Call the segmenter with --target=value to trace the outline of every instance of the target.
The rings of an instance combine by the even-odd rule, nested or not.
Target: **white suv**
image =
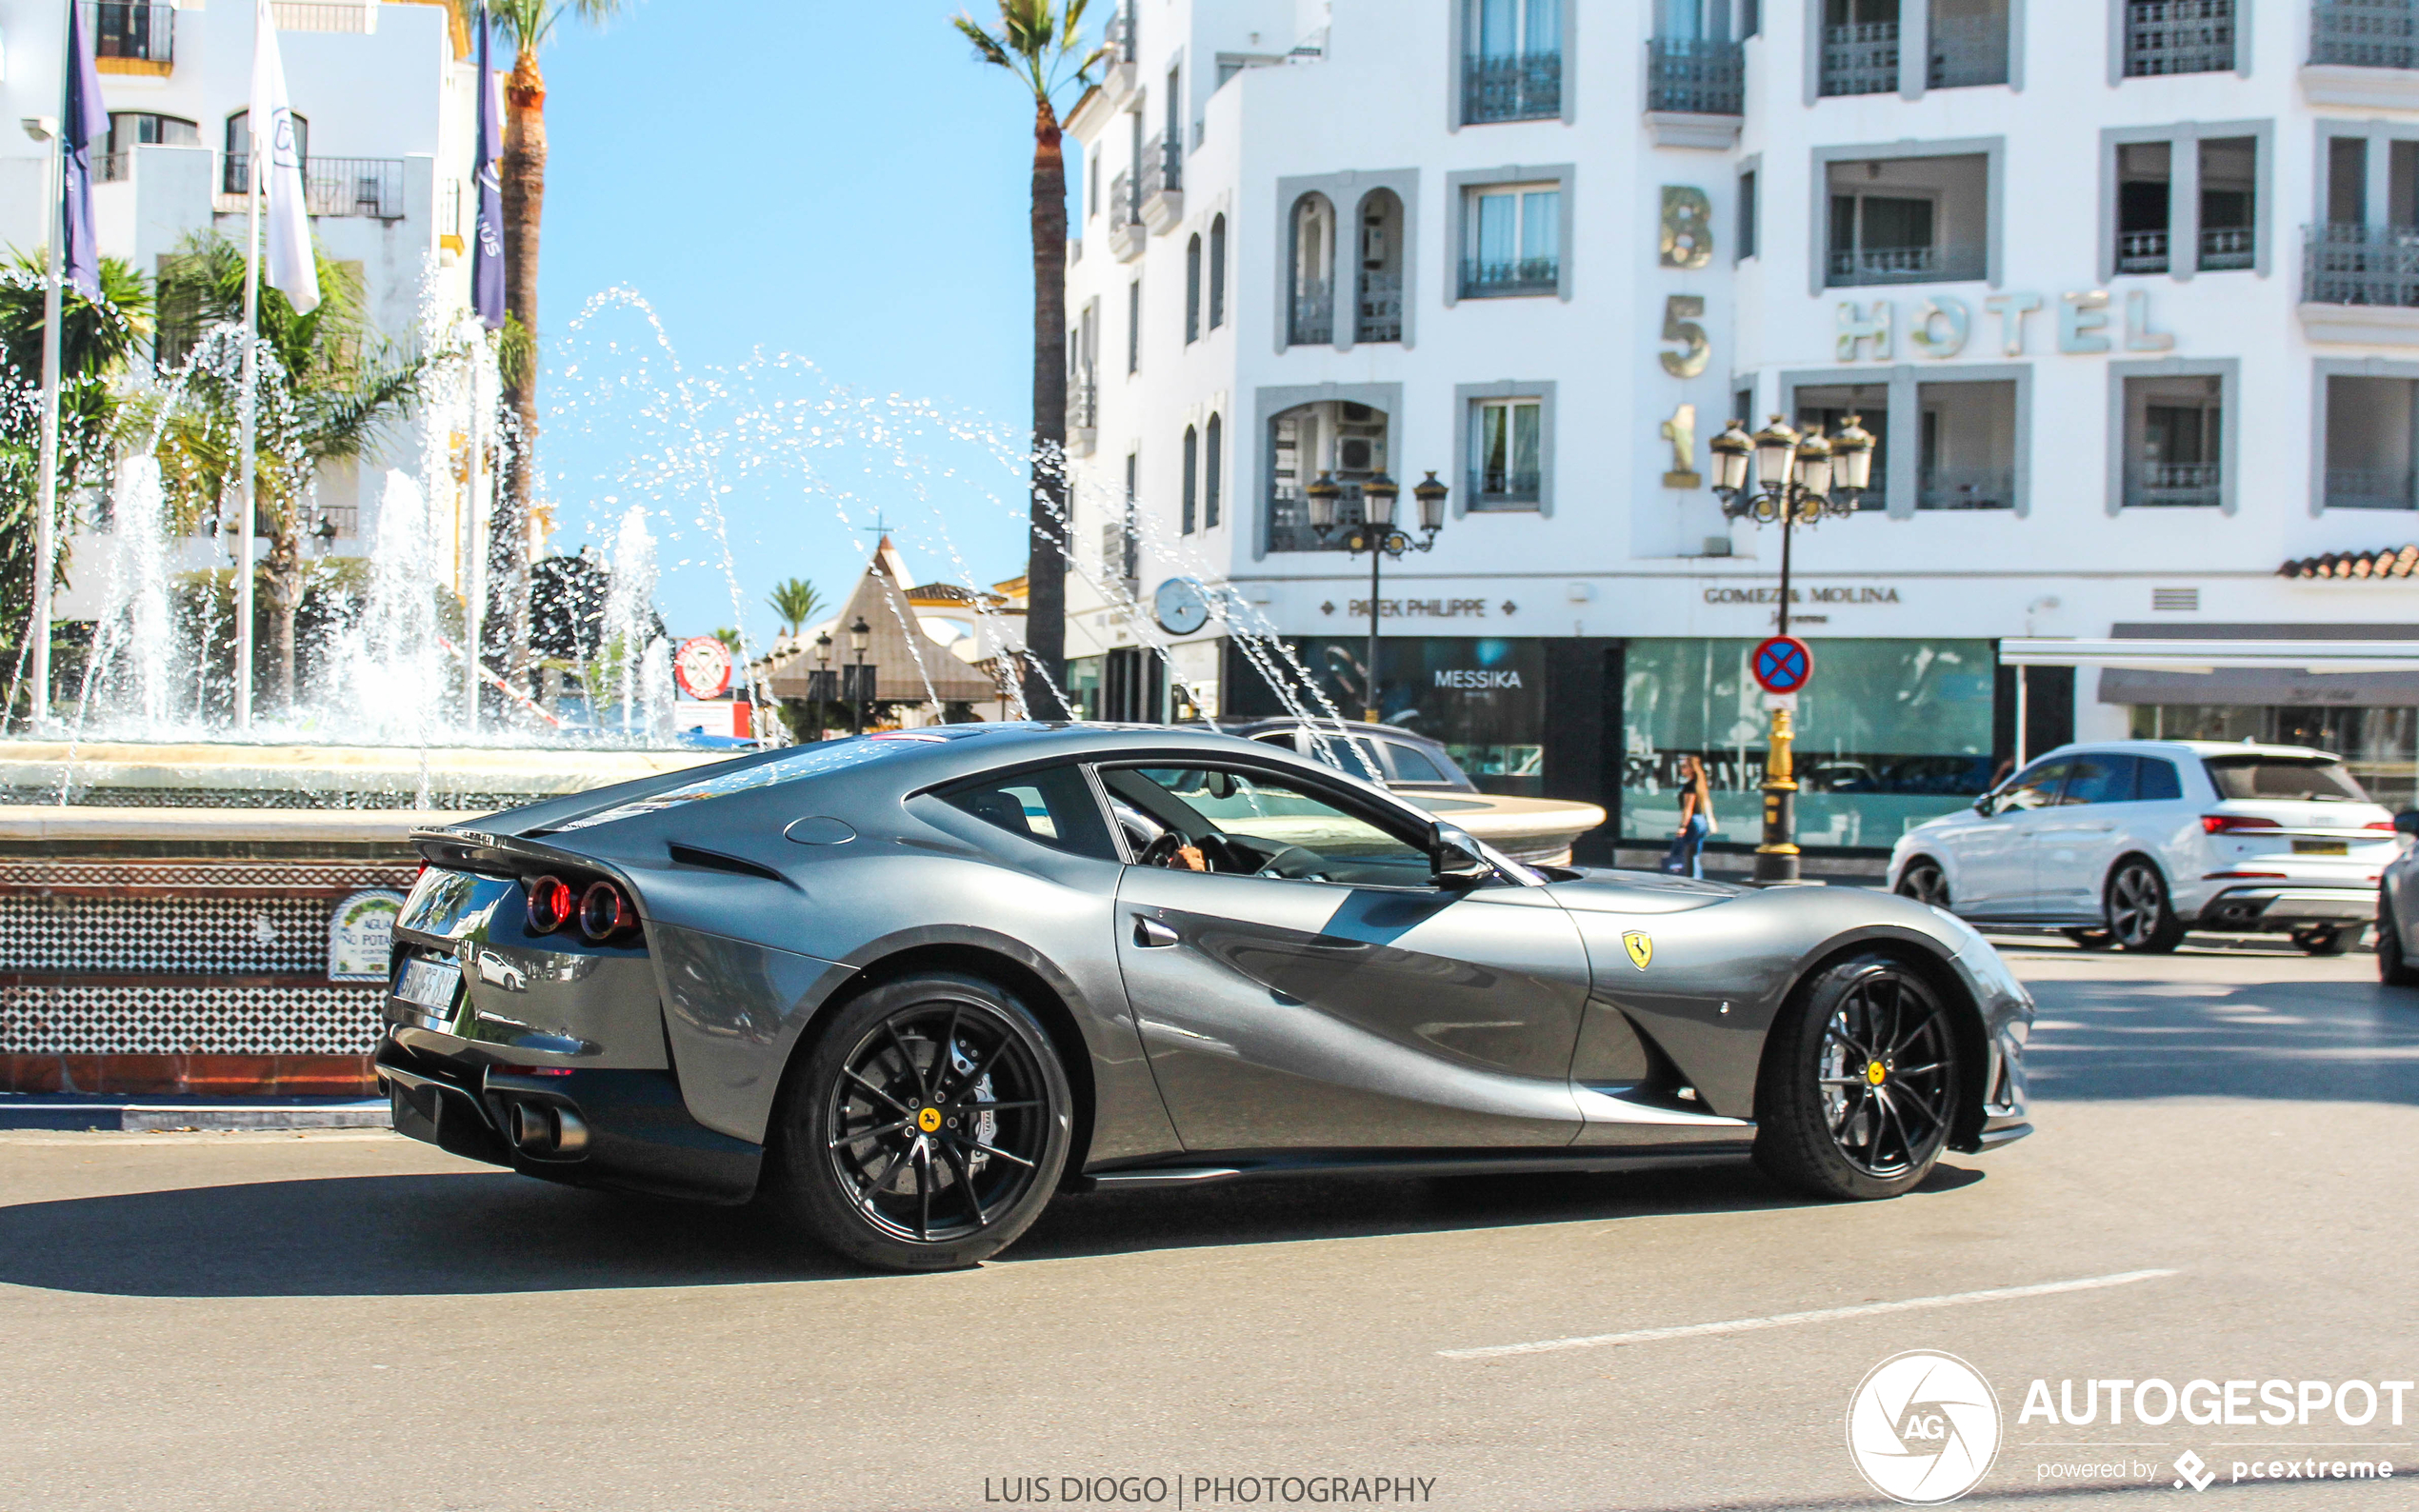
[[[2402,846],[2389,811],[2370,801],[2337,756],[2304,747],[2183,741],[2130,741],[2060,747],[1976,801],[1970,811],[1935,818],[1906,832],[1893,849],[1889,876],[1892,889],[1978,922],[2060,926],[2086,946],[2168,952],[2189,929],[2285,933],[2310,954],[2338,954],[2352,947],[2377,908],[2380,873]]]

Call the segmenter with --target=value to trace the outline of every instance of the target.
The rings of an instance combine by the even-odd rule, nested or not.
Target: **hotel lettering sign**
[[[1903,328],[1899,324],[1899,307],[1890,299],[1843,300],[1836,303],[1836,358],[1842,362],[1894,360],[1900,331],[1917,355],[1939,360],[1960,356],[1975,337],[1994,340],[1999,353],[2009,358],[2028,355],[2034,325],[2029,318],[2049,310],[2054,321],[2057,351],[2069,354],[2106,354],[2120,346],[2128,352],[2168,351],[2175,346],[2172,333],[2152,328],[2148,289],[2126,290],[2120,306],[2112,308],[2109,291],[2094,289],[2069,291],[2049,300],[2036,292],[2001,292],[1983,298],[1981,317],[1964,298],[1935,294],[1915,304]]]
[[[1804,604],[1826,606],[1896,605],[1901,602],[1895,587],[1852,586],[1792,587],[1789,598],[1792,607]],[[1780,603],[1780,590],[1775,587],[1709,587],[1703,590],[1703,602],[1709,606],[1773,605]]]

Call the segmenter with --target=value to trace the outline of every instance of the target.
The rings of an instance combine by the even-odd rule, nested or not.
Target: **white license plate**
[[[2292,843],[2292,852],[2298,855],[2348,856],[2348,843],[2343,841],[2295,839]]]
[[[414,957],[407,959],[394,985],[392,994],[395,998],[434,1010],[441,1015],[450,1014],[461,985],[461,970],[458,964]]]

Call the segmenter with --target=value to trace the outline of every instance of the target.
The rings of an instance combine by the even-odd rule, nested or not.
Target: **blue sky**
[[[1030,424],[1030,284],[1028,221],[1031,107],[1009,74],[980,66],[947,22],[958,7],[922,0],[847,6],[821,0],[725,0],[710,7],[644,0],[602,31],[564,26],[545,54],[550,150],[541,264],[542,404],[551,412],[541,455],[558,508],[555,550],[610,539],[620,512],[643,504],[660,538],[661,605],[678,635],[732,623],[731,597],[704,501],[721,501],[750,635],[770,637],[770,584],[798,574],[834,596],[850,587],[873,537],[851,527],[885,510],[918,576],[997,580],[1023,570],[1022,496],[1003,455],[967,435],[1021,433]],[[622,288],[650,305],[688,382],[681,385],[642,309],[617,299],[581,320],[592,299]]]

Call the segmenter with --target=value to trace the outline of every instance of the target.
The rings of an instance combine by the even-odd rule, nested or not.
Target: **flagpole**
[[[239,478],[237,514],[236,640],[233,723],[238,729],[250,729],[252,718],[255,595],[254,569],[257,338],[259,232],[264,177],[258,123],[247,112],[248,222],[244,323],[240,386]]]
[[[64,159],[68,91],[72,86],[74,60],[70,55],[62,82],[62,110],[57,129],[50,133],[47,181],[50,210],[41,380],[43,402],[40,431],[33,613],[30,627],[31,722],[37,727],[49,726],[51,712],[50,649],[56,544],[56,507],[61,396],[65,192]]]

